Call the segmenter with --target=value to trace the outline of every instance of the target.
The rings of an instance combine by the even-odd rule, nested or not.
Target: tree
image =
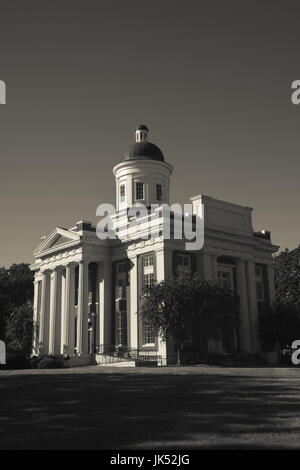
[[[274,258],[275,266],[275,279],[276,299],[278,303],[293,305],[300,312],[300,246],[290,252],[287,248]]]
[[[22,305],[18,307],[14,307],[11,312],[8,318],[6,326],[6,333],[5,338],[6,342],[7,350],[13,352],[23,352],[26,356],[31,354],[33,338],[34,327],[33,316],[33,309],[32,304],[28,303]]]
[[[218,340],[235,329],[239,326],[237,302],[233,292],[218,279],[205,280],[197,273],[190,278],[170,278],[147,289],[144,295],[142,305],[142,316],[145,322],[161,335],[162,339],[173,338],[178,357],[178,363],[180,363],[184,343],[191,343],[203,351],[207,351],[207,343],[210,338]]]
[[[0,270],[0,338],[4,338],[5,334],[5,327],[9,314],[16,306],[20,306],[33,299],[33,274],[28,264],[22,263],[20,264],[13,264],[7,269],[3,267]]]
[[[283,251],[274,258],[275,266],[275,278],[276,300],[275,310],[276,326],[276,338],[282,346],[289,344],[295,339],[300,339],[300,244],[297,249]]]
[[[283,346],[290,345],[296,339],[300,339],[300,316],[299,311],[296,305],[280,302],[282,303],[277,303],[275,312],[276,322],[276,337],[282,348]]]

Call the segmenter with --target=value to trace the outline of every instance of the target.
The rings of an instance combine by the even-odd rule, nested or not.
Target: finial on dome
[[[137,128],[135,132],[136,142],[144,142],[148,140],[148,136],[149,130],[146,125],[142,124],[140,124]]]

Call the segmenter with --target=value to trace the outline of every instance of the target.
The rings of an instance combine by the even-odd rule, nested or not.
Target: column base
[[[77,367],[89,365],[92,365],[92,359],[91,355],[87,353],[85,353],[78,355],[74,355],[70,356],[69,365],[71,367]]]

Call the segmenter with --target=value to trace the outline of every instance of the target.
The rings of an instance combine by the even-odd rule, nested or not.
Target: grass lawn
[[[300,447],[300,368],[230,368],[208,367],[160,368],[113,368],[92,366],[92,367],[57,370],[0,371],[0,449],[209,449],[231,448],[236,449],[284,449]]]

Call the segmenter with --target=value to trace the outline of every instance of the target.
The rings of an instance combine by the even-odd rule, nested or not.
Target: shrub
[[[32,304],[28,304],[30,303],[13,308],[7,320],[6,327],[6,335],[5,339],[8,351],[19,353],[17,352],[23,353],[28,356],[30,355],[32,349],[32,345],[34,330],[33,313],[33,309]]]
[[[42,369],[49,369],[62,368],[66,367],[65,360],[65,358],[61,355],[48,355],[41,358],[38,363],[37,368]]]
[[[18,369],[26,369],[30,367],[30,364],[28,359],[24,353],[15,353],[7,352],[6,357],[6,364],[1,367],[3,369],[11,369],[9,370]]]

